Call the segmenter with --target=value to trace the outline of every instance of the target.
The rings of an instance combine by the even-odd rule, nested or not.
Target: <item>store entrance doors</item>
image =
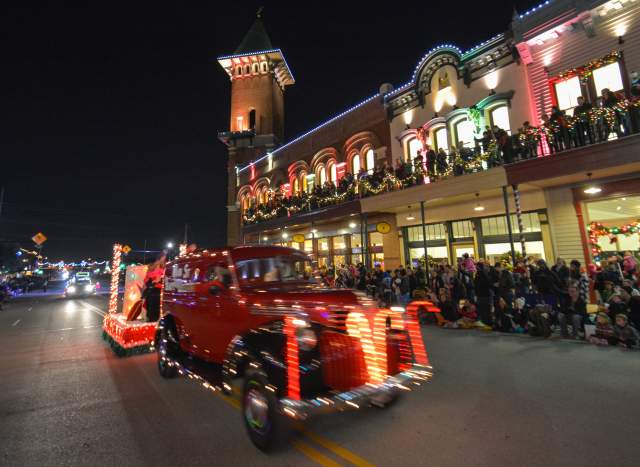
[[[467,253],[471,256],[476,257],[475,247],[473,243],[469,242],[470,243],[456,243],[452,245],[453,249],[453,256],[452,263],[455,264],[458,258],[462,257],[463,253]]]

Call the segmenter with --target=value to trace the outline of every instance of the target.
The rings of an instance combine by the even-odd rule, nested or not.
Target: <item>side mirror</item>
[[[209,293],[212,295],[216,296],[220,294],[222,289],[221,288],[221,287],[217,285],[213,285],[209,287]]]

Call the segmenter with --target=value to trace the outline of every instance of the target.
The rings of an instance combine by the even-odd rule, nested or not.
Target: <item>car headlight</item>
[[[67,293],[75,293],[76,291],[76,287],[74,286],[69,286],[67,289]]]
[[[316,347],[318,341],[316,333],[310,328],[302,328],[297,331],[298,345],[300,350],[305,351],[309,351]]]
[[[93,291],[94,287],[93,285],[86,285],[84,289],[86,292],[90,292]]]

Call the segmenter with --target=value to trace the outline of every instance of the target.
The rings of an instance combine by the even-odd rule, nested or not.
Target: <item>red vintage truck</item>
[[[159,372],[162,377],[171,378],[180,373],[199,380],[206,386],[232,392],[235,381],[241,381],[243,418],[251,439],[258,448],[268,450],[283,436],[289,420],[304,420],[313,414],[371,405],[384,406],[394,400],[397,394],[430,379],[431,371],[417,319],[420,304],[402,308],[381,309],[364,294],[352,290],[323,288],[315,278],[310,258],[300,250],[271,246],[242,246],[233,248],[197,251],[179,257],[167,264],[163,296],[163,315],[159,323],[156,339]]]

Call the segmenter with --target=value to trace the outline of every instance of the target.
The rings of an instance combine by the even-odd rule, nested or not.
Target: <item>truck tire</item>
[[[243,419],[250,438],[254,445],[259,449],[266,452],[278,448],[286,438],[288,421],[279,409],[279,402],[274,392],[267,389],[268,381],[265,375],[257,370],[248,370],[244,378],[242,401],[242,409]]]
[[[160,329],[157,341],[158,369],[161,376],[166,379],[174,378],[177,374],[177,368],[174,366],[170,366],[168,359],[170,357],[169,346],[169,337],[166,328]]]

